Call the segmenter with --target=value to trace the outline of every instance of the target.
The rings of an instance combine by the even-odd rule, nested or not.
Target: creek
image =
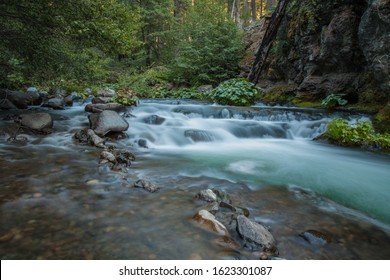
[[[127,138],[107,143],[135,152],[136,160],[127,173],[114,172],[99,163],[100,149],[78,144],[72,139],[75,132],[88,126],[87,114],[81,105],[61,111],[49,111],[54,118],[54,133],[50,135],[24,135],[29,141],[26,145],[8,143],[3,136],[0,142],[0,170],[1,174],[0,213],[0,255],[2,259],[239,259],[252,258],[250,254],[229,250],[218,245],[217,237],[194,226],[190,219],[200,208],[193,198],[201,189],[214,188],[227,192],[235,204],[250,210],[250,218],[269,227],[276,240],[280,257],[288,259],[390,259],[390,156],[375,152],[339,147],[312,140],[325,131],[327,122],[334,117],[342,115],[353,120],[366,118],[365,116],[295,108],[256,106],[246,108],[219,106],[201,103],[170,100],[143,100],[127,119],[130,125]],[[298,234],[310,229],[321,231],[331,236],[332,241],[322,247],[310,244]],[[162,188],[158,193],[152,193],[129,187],[138,179],[146,179]],[[1,121],[0,129],[7,125],[7,121]],[[1,112],[2,120],[6,113]]]

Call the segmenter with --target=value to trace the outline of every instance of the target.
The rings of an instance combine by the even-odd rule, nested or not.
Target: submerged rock
[[[41,113],[25,114],[20,114],[19,119],[21,126],[35,131],[40,132],[46,133],[50,131],[50,130],[53,126],[53,120],[50,114],[42,112]]]
[[[276,251],[276,241],[272,235],[263,225],[253,222],[243,215],[239,215],[237,218],[237,229],[239,233],[244,240],[248,242],[254,243],[262,248],[267,251]]]
[[[91,128],[92,129],[94,130],[97,135],[103,136],[110,132],[120,132],[125,131],[128,129],[129,125],[127,121],[120,116],[117,112],[113,111],[103,111],[103,112],[90,115],[89,117]]]
[[[208,211],[203,209],[198,212],[193,218],[197,225],[203,229],[218,234],[216,235],[225,236],[229,236],[229,235],[228,231],[224,225],[215,218],[215,216]]]
[[[152,193],[156,192],[161,188],[148,181],[140,179],[134,185],[135,188],[142,188],[147,191]]]
[[[192,141],[197,142],[210,142],[214,141],[214,136],[210,133],[206,131],[202,130],[187,130],[184,132],[184,136],[191,139]]]
[[[164,124],[165,118],[161,117],[157,115],[153,115],[151,116],[150,116],[144,119],[143,121],[148,124],[157,125],[161,125],[163,122]]]
[[[315,230],[308,230],[300,234],[300,236],[312,245],[322,246],[326,244],[331,242],[332,238],[328,234]]]

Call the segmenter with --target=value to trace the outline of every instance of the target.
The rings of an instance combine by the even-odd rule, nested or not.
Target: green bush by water
[[[386,133],[382,134],[375,132],[375,131],[371,123],[367,121],[359,121],[350,125],[345,119],[338,118],[331,121],[328,125],[327,130],[324,135],[327,138],[331,141],[344,146],[364,146],[373,148],[377,148],[381,149],[386,150],[390,149],[390,134]]]
[[[216,88],[211,92],[211,99],[215,102],[222,105],[249,106],[254,104],[256,99],[259,97],[259,93],[255,85],[247,81],[246,79],[239,78],[237,79],[233,79],[223,82]]]

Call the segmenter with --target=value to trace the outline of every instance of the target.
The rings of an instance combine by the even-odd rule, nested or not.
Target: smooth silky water
[[[277,241],[280,257],[290,259],[390,259],[390,156],[364,150],[336,147],[311,140],[325,131],[327,121],[338,115],[315,110],[277,107],[254,106],[250,108],[222,107],[208,104],[167,101],[145,100],[131,112],[135,117],[129,117],[128,138],[107,143],[134,151],[137,158],[127,174],[113,172],[99,164],[99,149],[75,143],[72,136],[76,131],[88,126],[87,113],[83,112],[83,105],[62,111],[53,111],[55,132],[47,136],[24,135],[29,139],[28,145],[6,143],[7,133],[3,133],[0,143],[0,171],[2,175],[0,198],[0,256],[4,259],[237,259],[253,258],[251,254],[228,250],[216,244],[217,237],[194,226],[190,219],[200,208],[193,198],[203,188],[217,188],[229,193],[235,205],[248,208],[252,219],[268,226]],[[309,228],[331,235],[332,241],[324,246],[310,245],[298,235]],[[162,188],[159,193],[151,193],[129,187],[138,179],[149,180]],[[366,117],[343,115],[353,120]],[[12,121],[2,121],[1,126],[9,125]]]

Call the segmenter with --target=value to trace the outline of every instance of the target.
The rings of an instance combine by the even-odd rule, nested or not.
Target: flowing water
[[[62,111],[50,111],[54,118],[54,133],[50,135],[24,135],[29,141],[26,145],[6,142],[12,121],[1,121],[0,158],[1,185],[0,200],[0,256],[4,259],[238,259],[252,258],[252,255],[218,246],[217,237],[194,226],[190,219],[200,208],[193,198],[201,189],[216,188],[227,192],[235,204],[250,209],[250,218],[268,226],[276,240],[280,257],[290,259],[390,259],[390,156],[373,152],[337,147],[311,140],[325,131],[327,121],[336,115],[316,110],[276,107],[255,106],[250,108],[226,107],[197,103],[145,100],[126,118],[130,124],[126,139],[112,141],[110,144],[133,151],[137,157],[127,174],[114,172],[99,163],[100,149],[75,143],[72,136],[76,131],[88,126],[88,118],[81,105]],[[310,244],[298,235],[311,228],[331,236],[331,242],[320,246]],[[157,194],[129,187],[139,178],[153,182],[162,188]],[[352,120],[366,117],[344,115]]]

